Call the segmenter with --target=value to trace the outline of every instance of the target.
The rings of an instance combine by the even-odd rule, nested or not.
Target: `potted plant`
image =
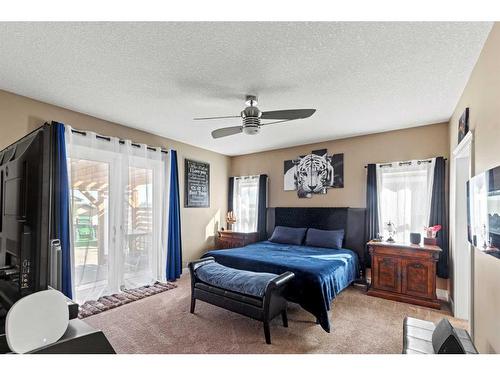
[[[442,228],[440,224],[428,227],[424,227],[424,229],[426,233],[426,237],[424,237],[424,244],[429,245],[436,245],[437,243],[437,234]]]

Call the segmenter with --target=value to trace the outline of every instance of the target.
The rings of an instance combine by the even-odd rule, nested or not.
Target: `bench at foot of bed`
[[[210,257],[188,263],[191,277],[191,305],[190,312],[194,314],[196,299],[200,300],[263,322],[266,343],[271,345],[271,339],[269,323],[276,316],[281,315],[284,327],[288,327],[287,310],[287,302],[283,295],[284,287],[295,275],[291,272],[286,272],[280,275],[265,273],[260,273],[234,269],[216,263],[214,258]]]

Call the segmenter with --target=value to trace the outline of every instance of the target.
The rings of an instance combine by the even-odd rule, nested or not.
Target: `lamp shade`
[[[394,223],[392,221],[388,221],[386,224],[386,230],[390,233],[394,233],[396,231],[396,227]]]

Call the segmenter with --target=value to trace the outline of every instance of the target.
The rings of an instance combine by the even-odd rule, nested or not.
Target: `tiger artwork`
[[[322,155],[310,154],[293,161],[296,166],[294,178],[297,192],[299,198],[311,198],[313,194],[326,194],[328,188],[332,186],[334,182],[334,169],[331,163],[332,157],[326,154]]]

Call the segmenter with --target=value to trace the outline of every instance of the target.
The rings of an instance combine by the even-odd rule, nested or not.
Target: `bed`
[[[204,257],[213,256],[217,262],[229,267],[257,272],[265,272],[279,274],[290,270],[296,276],[290,283],[285,293],[287,300],[296,303],[316,317],[317,321],[325,331],[330,332],[330,325],[328,314],[332,301],[340,292],[351,284],[357,279],[364,277],[365,243],[365,209],[351,208],[280,208],[268,208],[268,235],[270,236],[275,226],[305,227],[328,230],[344,229],[345,235],[342,249],[334,249],[283,244],[266,241],[262,241],[239,248],[209,251]]]

